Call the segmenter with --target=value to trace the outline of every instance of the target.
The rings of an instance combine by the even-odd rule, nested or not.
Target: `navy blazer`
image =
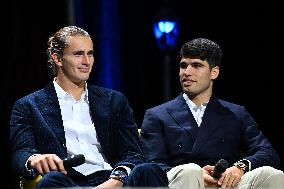
[[[212,97],[207,105],[201,125],[198,130],[197,124],[181,93],[177,98],[163,104],[147,110],[145,113],[141,129],[141,133],[142,147],[147,161],[160,163],[166,171],[175,166],[188,163],[196,163],[202,167],[206,165],[214,165],[219,159],[223,158],[227,160],[231,165],[238,160],[243,158],[248,159],[251,163],[251,169],[267,165],[277,168],[280,163],[279,156],[267,139],[257,127],[256,123],[252,117],[244,107]],[[197,131],[196,139],[193,135]]]
[[[15,173],[19,176],[28,175],[25,167],[25,163],[30,155],[37,153],[44,154],[56,154],[62,159],[67,157],[66,141],[60,107],[56,92],[52,81],[47,87],[22,98],[15,102],[12,112],[10,124],[10,136],[12,165]],[[104,156],[108,162],[112,167],[116,167],[120,165],[125,165],[132,168],[136,165],[144,162],[144,158],[142,153],[141,144],[139,140],[137,127],[132,110],[127,100],[123,94],[116,91],[88,84],[88,97],[91,117],[94,123],[98,139],[101,145]]]

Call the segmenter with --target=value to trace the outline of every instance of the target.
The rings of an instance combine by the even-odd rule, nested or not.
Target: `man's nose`
[[[185,70],[184,72],[186,75],[190,75],[192,70],[192,66],[188,65]]]
[[[92,58],[88,55],[84,55],[83,58],[83,63],[88,64],[90,64],[92,60]]]

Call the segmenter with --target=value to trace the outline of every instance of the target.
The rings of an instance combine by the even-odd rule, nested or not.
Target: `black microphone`
[[[215,179],[218,180],[221,176],[222,173],[227,169],[229,165],[227,161],[224,159],[220,159],[215,165],[215,167],[211,176]]]
[[[85,163],[85,156],[83,154],[79,154],[77,155],[73,155],[64,159],[63,162],[64,168],[67,169],[69,168],[78,166],[84,163]],[[38,173],[36,169],[34,168],[28,171],[30,171],[30,172],[28,176],[26,177],[29,179],[33,179],[37,177],[38,175]]]
[[[75,167],[80,165],[84,163],[85,163],[85,156],[82,154],[76,154],[78,155],[73,155],[64,159],[63,162],[64,167],[67,168]]]

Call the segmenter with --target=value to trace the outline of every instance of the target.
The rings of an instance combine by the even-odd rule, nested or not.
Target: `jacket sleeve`
[[[163,136],[163,130],[162,132],[163,127],[162,122],[158,120],[160,119],[154,113],[151,109],[150,109],[145,112],[145,113],[141,129],[141,136],[142,148],[147,162],[153,162],[158,164],[162,167],[164,171],[168,171],[171,167],[168,165],[167,161],[168,161],[166,148],[166,144],[165,140]]]
[[[257,168],[261,166],[271,166],[275,168],[278,168],[280,164],[280,159],[278,154],[269,141],[258,128],[258,127],[255,121],[245,108],[243,107],[242,111],[243,129],[243,140],[242,142],[244,147],[245,155],[244,159],[248,159],[251,163],[251,170]]]
[[[36,148],[35,140],[33,130],[33,122],[31,118],[30,110],[27,102],[25,98],[17,101],[14,106],[12,110],[10,122],[10,137],[11,163],[13,172],[18,176],[27,176],[28,173],[25,164],[29,156],[36,153],[39,153]]]
[[[132,109],[130,106],[128,101],[124,95],[119,92],[118,95],[113,98],[118,98],[115,100],[116,104],[114,107],[115,111],[113,112],[114,116],[114,125],[112,131],[113,135],[109,136],[111,137],[112,147],[113,149],[111,153],[114,153],[110,156],[114,162],[114,169],[118,166],[126,166],[132,169],[136,165],[145,162],[138,133],[138,128],[135,121]]]

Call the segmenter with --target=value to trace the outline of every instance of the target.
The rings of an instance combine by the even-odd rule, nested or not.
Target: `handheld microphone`
[[[64,164],[65,169],[78,166],[84,163],[85,163],[85,156],[83,154],[79,154],[77,155],[73,155],[64,159],[63,162],[63,166]],[[29,176],[26,177],[29,179],[33,179],[37,177],[38,175],[38,173],[36,169],[34,168],[35,169],[31,169],[30,172]]]
[[[221,176],[222,173],[227,169],[229,165],[227,161],[224,159],[220,159],[215,165],[215,167],[211,176],[215,179],[218,180]]]
[[[83,154],[79,154],[77,155],[73,155],[69,157],[64,159],[63,162],[64,167],[67,168],[75,167],[80,165],[84,163],[85,163],[85,158]]]

